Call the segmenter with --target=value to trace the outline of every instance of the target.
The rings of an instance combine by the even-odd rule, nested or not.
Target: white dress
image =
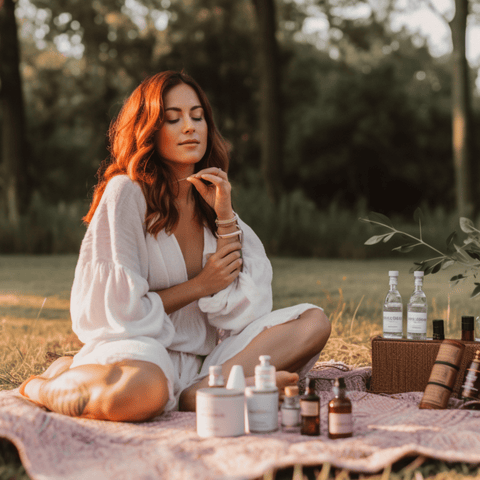
[[[74,332],[85,345],[75,356],[71,368],[86,364],[109,364],[127,359],[148,361],[160,366],[168,381],[169,395],[166,411],[176,409],[180,392],[207,375],[209,366],[222,364],[242,350],[257,335],[266,328],[290,321],[308,309],[320,307],[309,304],[302,304],[272,312],[272,269],[262,244],[251,228],[240,220],[239,224],[243,232],[243,268],[237,279],[223,290],[212,296],[202,298],[169,315],[165,313],[161,297],[155,292],[188,281],[185,262],[175,235],[161,231],[156,238],[146,232],[145,222],[146,202],[140,186],[124,174],[110,180],[82,243],[71,294],[71,315]],[[216,249],[216,239],[208,228],[204,228],[203,266]],[[216,345],[216,328],[227,330],[231,335]]]

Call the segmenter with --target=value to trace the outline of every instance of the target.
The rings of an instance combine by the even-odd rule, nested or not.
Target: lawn
[[[400,270],[399,288],[405,306],[413,289],[413,275],[408,272],[413,263],[400,255],[396,258],[376,260],[344,260],[273,258],[274,276],[273,284],[274,308],[280,308],[303,302],[313,303],[323,307],[332,324],[332,335],[319,360],[335,360],[358,366],[370,364],[370,338],[381,333],[382,305],[388,286],[388,270]],[[13,389],[30,375],[40,373],[56,355],[71,354],[80,348],[81,344],[71,330],[69,312],[69,297],[76,261],[76,255],[40,256],[0,256],[0,389]],[[449,269],[426,277],[424,287],[429,307],[429,319],[444,318],[447,338],[460,338],[460,316],[468,314],[475,315],[480,302],[468,298],[473,285],[466,283],[450,289],[448,279],[459,271]],[[468,478],[477,471],[466,465],[448,465],[427,460],[417,461],[414,467],[402,464],[393,467],[395,478],[411,478],[414,472],[432,478]],[[21,467],[16,467],[10,450],[4,444],[0,450],[0,478],[29,478],[20,473]],[[298,478],[298,468],[295,474],[282,472],[276,478]],[[311,478],[317,478],[314,469],[306,469],[304,474]],[[345,478],[349,478],[347,472],[339,472]],[[431,324],[426,333],[431,335]],[[328,478],[324,469],[323,478]],[[12,468],[18,468],[12,475]],[[336,474],[332,469],[330,476]]]

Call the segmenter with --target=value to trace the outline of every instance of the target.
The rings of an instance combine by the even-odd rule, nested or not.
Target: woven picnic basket
[[[434,340],[426,340],[386,339],[380,336],[372,338],[372,375],[370,391],[374,393],[384,393],[389,394],[409,392],[424,392],[442,341]],[[466,345],[462,361],[453,390],[453,396],[458,397],[461,391],[467,369],[474,357],[476,350],[480,350],[480,342],[464,341],[456,340]]]

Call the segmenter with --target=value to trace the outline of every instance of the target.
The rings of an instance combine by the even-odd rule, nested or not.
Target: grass
[[[362,366],[371,364],[370,338],[381,333],[382,304],[388,287],[388,270],[400,270],[399,289],[405,305],[413,288],[413,275],[408,273],[413,261],[400,257],[377,260],[345,260],[273,258],[274,276],[273,284],[274,308],[280,308],[303,302],[313,303],[323,307],[332,324],[332,336],[320,356],[320,361],[333,359],[353,365]],[[82,345],[71,330],[69,312],[69,297],[77,255],[37,256],[0,256],[0,389],[13,389],[32,374],[39,374],[57,356],[75,353]],[[453,289],[449,288],[448,279],[458,271],[448,270],[426,278],[424,288],[429,301],[429,318],[441,318],[445,319],[446,337],[460,338],[460,315],[473,314],[478,307],[478,300],[468,300],[471,284],[460,285]],[[414,459],[404,459],[373,478],[419,479],[428,478],[439,480],[449,478],[466,480],[480,474],[476,466],[465,464],[450,464],[420,457]],[[303,467],[298,465],[293,468],[266,474],[263,479],[350,479],[361,478],[351,472],[337,470],[326,465],[322,467]],[[20,463],[16,449],[8,442],[0,440],[0,479],[29,479]]]

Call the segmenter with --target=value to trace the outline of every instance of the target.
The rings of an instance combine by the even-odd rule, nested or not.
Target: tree
[[[258,30],[259,35],[258,68],[260,75],[260,118],[261,146],[261,160],[262,170],[268,194],[272,201],[277,202],[281,194],[283,151],[283,139],[280,91],[281,79],[281,71],[279,61],[278,45],[276,39],[276,25],[275,4],[274,0],[253,0],[257,14]]]
[[[2,125],[2,144],[1,154],[3,165],[1,180],[7,211],[7,216],[11,224],[18,226],[20,214],[27,201],[25,194],[21,194],[22,189],[25,185],[26,157],[26,142],[23,98],[19,68],[19,47],[15,17],[15,5],[13,0],[0,0],[0,66]]]

